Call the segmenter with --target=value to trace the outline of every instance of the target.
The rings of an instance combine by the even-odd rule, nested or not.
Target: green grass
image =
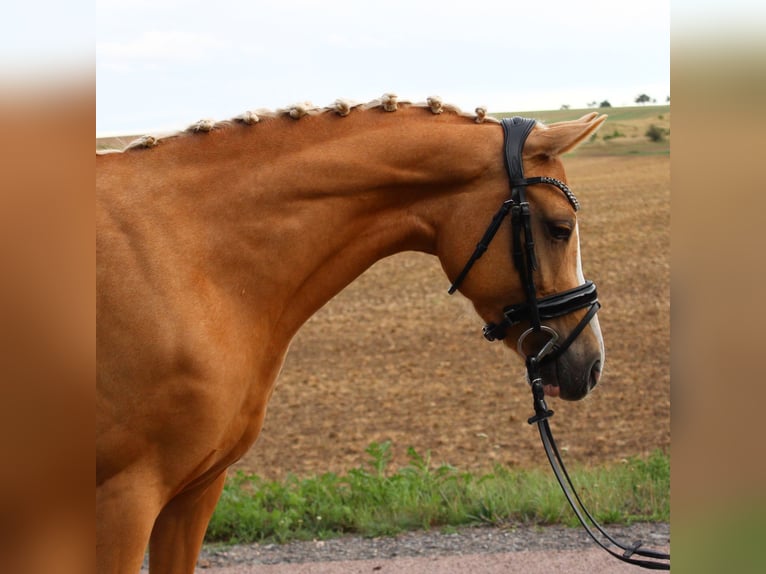
[[[407,530],[445,528],[484,523],[499,525],[510,523],[556,524],[577,525],[576,521],[551,473],[539,470],[515,471],[499,466],[491,473],[477,476],[446,465],[433,465],[429,457],[409,449],[409,465],[395,470],[390,468],[390,443],[372,443],[366,451],[370,458],[367,464],[341,476],[331,473],[305,478],[290,476],[282,481],[267,481],[257,476],[239,472],[228,480],[207,532],[206,542],[241,543],[267,541],[284,542],[297,539],[325,539],[351,533],[367,537],[393,534]],[[576,469],[571,476],[586,505],[597,520],[604,523],[629,523],[640,520],[665,521],[669,520],[669,456],[657,451],[645,459],[635,458],[614,466],[592,469]]]

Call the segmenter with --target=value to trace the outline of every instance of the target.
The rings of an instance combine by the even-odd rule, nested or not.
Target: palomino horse
[[[244,454],[258,437],[274,385],[293,335],[313,313],[380,258],[408,249],[436,254],[450,280],[458,275],[492,216],[509,194],[501,126],[481,110],[470,116],[430,98],[426,105],[412,105],[388,97],[358,107],[340,101],[326,110],[299,106],[260,116],[249,113],[224,123],[200,122],[183,133],[160,139],[145,137],[117,153],[97,156],[97,337],[98,380],[97,453],[97,559],[99,573],[138,572],[148,545],[152,573],[192,573],[208,522],[222,489],[227,468]],[[527,188],[538,263],[534,279],[541,297],[583,285],[575,211],[566,197],[552,186],[541,183]],[[511,232],[505,224],[488,250],[459,287],[485,321],[498,321],[505,305],[523,300],[524,292],[510,255]],[[534,126],[522,148],[525,175],[543,175],[566,181],[560,156],[596,132],[606,117],[593,113],[574,121]],[[547,373],[546,393],[573,400],[583,397],[597,381],[604,350],[598,325],[594,319]],[[566,337],[584,316],[584,309],[546,322]],[[524,325],[514,326],[504,341],[513,349]]]

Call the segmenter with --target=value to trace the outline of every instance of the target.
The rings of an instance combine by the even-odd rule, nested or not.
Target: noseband
[[[505,139],[505,163],[510,182],[511,197],[503,202],[466,264],[450,288],[450,295],[456,291],[476,261],[484,254],[506,216],[510,214],[512,243],[511,248],[513,262],[525,291],[526,302],[505,307],[502,312],[503,318],[499,323],[488,323],[483,330],[485,338],[491,341],[505,338],[510,328],[526,321],[531,326],[520,335],[516,345],[520,354],[526,357],[527,377],[532,389],[535,415],[527,421],[531,424],[537,424],[545,452],[563,492],[579,521],[593,540],[603,549],[621,561],[649,569],[670,570],[669,554],[643,548],[640,541],[629,544],[620,543],[603,530],[584,506],[571,481],[553,437],[548,420],[554,413],[546,406],[540,366],[544,362],[553,361],[561,355],[592,320],[600,307],[595,286],[590,280],[572,289],[538,299],[533,274],[537,267],[532,230],[529,204],[526,199],[525,188],[535,184],[547,184],[557,187],[566,197],[576,212],[580,205],[570,189],[561,181],[548,177],[524,177],[522,165],[522,150],[527,137],[535,124],[535,120],[516,117],[502,120]],[[588,307],[588,311],[561,344],[558,333],[542,322]],[[532,333],[544,333],[550,338],[535,355],[527,355],[523,348],[524,340]]]
[[[512,196],[503,202],[466,264],[449,289],[450,295],[456,291],[478,259],[483,255],[506,217],[510,214],[512,243],[511,248],[513,264],[520,277],[525,293],[526,302],[505,307],[502,312],[503,318],[499,323],[489,323],[482,329],[486,340],[493,341],[505,338],[510,328],[526,321],[531,325],[519,338],[517,345],[521,354],[526,356],[522,348],[523,341],[531,333],[542,332],[549,336],[549,340],[535,356],[527,356],[527,362],[540,363],[554,360],[564,353],[595,315],[600,306],[595,285],[590,281],[572,289],[538,299],[533,274],[538,267],[533,238],[529,203],[526,198],[526,187],[538,184],[552,185],[563,193],[576,212],[579,208],[579,203],[570,189],[560,180],[549,177],[524,177],[522,158],[523,146],[536,121],[532,119],[516,117],[502,120],[505,140],[504,150],[505,164],[509,177]],[[549,326],[544,326],[541,322],[565,315],[587,307],[588,311],[568,337],[559,343],[559,334]]]

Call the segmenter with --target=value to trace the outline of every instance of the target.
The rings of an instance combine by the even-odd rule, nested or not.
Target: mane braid
[[[247,111],[233,118],[233,121],[241,123],[247,125],[252,125],[259,122],[260,120],[259,116],[255,112],[251,111]]]
[[[211,131],[216,127],[216,123],[211,119],[202,119],[188,127],[185,132],[194,133],[198,133],[200,132],[207,133]]]
[[[138,138],[129,143],[123,150],[126,151],[133,149],[141,149],[150,148],[158,145],[159,141],[157,137],[149,135],[145,135]]]

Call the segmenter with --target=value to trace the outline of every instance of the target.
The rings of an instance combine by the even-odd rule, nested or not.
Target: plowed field
[[[378,262],[311,319],[296,337],[272,398],[262,435],[236,467],[268,477],[347,471],[369,458],[363,451],[371,441],[392,440],[395,465],[405,464],[408,445],[422,454],[430,452],[433,463],[447,462],[463,470],[490,470],[497,463],[522,469],[547,465],[536,430],[525,422],[532,412],[530,392],[524,380],[522,362],[501,345],[486,342],[481,335],[482,323],[464,298],[447,296],[448,283],[435,257],[407,252]],[[570,465],[611,463],[658,448],[667,449],[670,443],[670,159],[668,155],[576,156],[564,158],[570,183],[581,202],[580,223],[584,275],[596,283],[603,307],[599,315],[608,355],[600,384],[586,400],[572,403],[550,398],[549,405],[555,412],[551,425]]]

